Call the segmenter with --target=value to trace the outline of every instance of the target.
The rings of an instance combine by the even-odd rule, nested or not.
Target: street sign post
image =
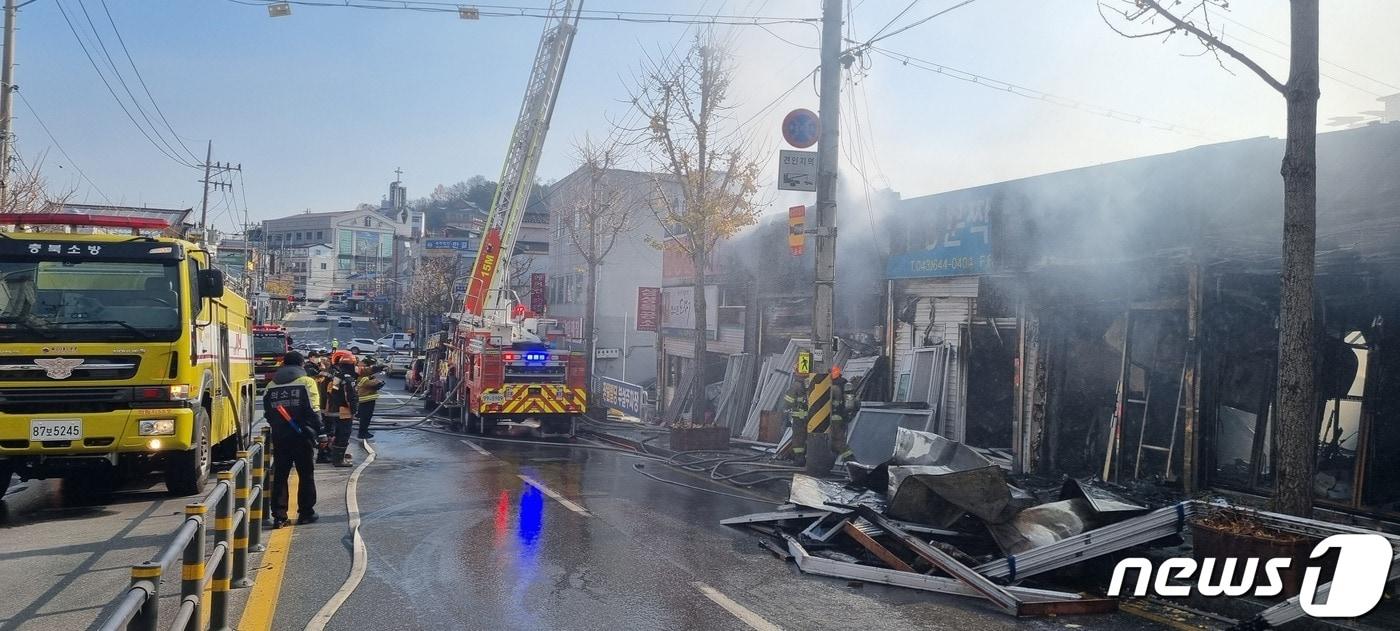
[[[811,352],[806,350],[801,350],[798,355],[795,369],[798,374],[803,376],[810,375],[812,371],[812,365],[813,357]]]
[[[820,135],[820,121],[817,114],[807,109],[796,109],[787,114],[782,123],[782,131],[784,139],[791,145],[799,149],[805,149],[816,143]]]
[[[811,151],[780,150],[779,154],[780,162],[778,172],[779,177],[778,189],[783,190],[813,192],[817,190],[818,153]]]

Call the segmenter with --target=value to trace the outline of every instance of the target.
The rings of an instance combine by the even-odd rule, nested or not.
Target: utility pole
[[[807,462],[809,470],[831,467],[831,453],[829,429],[832,403],[830,393],[829,368],[834,359],[834,326],[833,322],[836,244],[836,186],[839,158],[838,148],[842,43],[842,0],[824,0],[822,18],[819,116],[821,124],[818,148],[818,164],[815,223],[815,287],[812,335],[812,383],[808,393]]]
[[[0,204],[9,204],[10,156],[12,149],[12,113],[13,69],[15,38],[15,23],[17,8],[14,0],[5,0],[3,51],[3,69],[0,69]]]
[[[232,171],[241,171],[241,164],[235,165],[228,163],[212,163],[212,139],[207,144],[206,160],[203,165],[204,169],[204,178],[200,181],[203,185],[203,194],[201,208],[200,226],[201,238],[208,240],[208,211],[209,193],[211,186],[216,189],[222,188],[232,190],[232,183],[212,180],[212,176],[219,175]]]
[[[203,193],[200,227],[201,233],[207,234],[207,217],[210,177],[211,172],[212,150],[212,139],[208,141],[206,156],[206,160],[204,164]]]

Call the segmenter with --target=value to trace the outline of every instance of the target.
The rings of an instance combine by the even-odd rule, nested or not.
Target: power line
[[[880,33],[884,31],[884,27],[868,40],[864,44],[863,48],[868,48],[876,42],[884,40],[914,28],[936,18],[968,5],[977,0],[963,0],[963,1],[895,30],[881,36]],[[889,27],[888,23],[885,28]]]
[[[610,21],[634,23],[655,23],[689,25],[710,25],[753,26],[794,23],[811,23],[820,19],[812,17],[751,16],[692,13],[680,13],[584,9],[579,17],[580,21]],[[311,0],[284,0],[287,4],[301,6],[366,9],[371,10],[458,14],[462,5],[420,0],[412,1],[367,0],[335,2]],[[511,17],[550,18],[547,8],[500,5],[472,5],[481,17]],[[279,2],[275,0],[227,0],[236,4],[265,7]]]
[[[1045,92],[1005,81],[954,68],[872,45],[870,49],[905,65],[936,73],[966,82],[1067,108],[1083,111],[1115,120],[1143,125],[1152,128],[1212,140],[1222,138],[1221,134],[1131,113]]]
[[[84,17],[103,56],[107,61],[115,76],[117,81],[130,99],[132,104],[155,136],[172,153],[178,155],[179,151],[167,140],[154,123],[140,102],[135,96],[130,86],[109,51],[104,40],[90,16],[84,0],[77,0]]]
[[[128,119],[147,140],[151,145],[168,158],[183,166],[195,168],[195,165],[187,163],[171,153],[164,148],[152,138],[145,128],[140,125],[130,111],[126,104],[118,95],[90,52],[85,42],[61,2],[57,1],[55,3],[69,28],[78,42],[86,57],[113,98],[122,110]]]
[[[1320,58],[1321,62],[1327,64],[1395,91],[1400,91],[1400,86],[1395,85],[1329,60]],[[1291,49],[1291,45],[1287,42],[1274,36],[1251,27],[1244,23],[1217,12],[1214,17],[1227,21],[1248,31]]]
[[[21,101],[59,152],[87,183],[95,191],[111,206],[113,201],[102,191],[72,159],[55,137],[46,124],[29,102],[23,92],[15,90]]]
[[[876,32],[872,37],[872,41],[887,29],[911,10],[920,0],[912,0],[909,4],[879,29]]]
[[[180,135],[176,132],[166,117],[150,90],[138,68],[115,22],[108,6],[106,0],[100,0],[111,27],[129,63],[143,90],[165,127],[189,156],[198,162],[198,157],[183,142]]]
[[[1290,59],[1289,55],[1280,54],[1263,46],[1246,39],[1242,38],[1237,35],[1231,35],[1227,37],[1221,35],[1222,40],[1239,43],[1265,54],[1288,62]],[[1319,70],[1319,75],[1330,80],[1342,85],[1378,98],[1384,95],[1375,91],[1355,84],[1331,74]]]

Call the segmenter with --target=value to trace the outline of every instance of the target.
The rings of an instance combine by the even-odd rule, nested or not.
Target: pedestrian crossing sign
[[[812,355],[810,351],[804,351],[799,352],[796,365],[796,372],[801,375],[809,375],[812,371]]]

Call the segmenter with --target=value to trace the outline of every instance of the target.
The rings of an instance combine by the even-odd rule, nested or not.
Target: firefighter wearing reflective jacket
[[[852,455],[847,443],[847,424],[854,413],[854,394],[847,391],[848,382],[842,375],[842,369],[838,366],[834,366],[830,369],[832,406],[831,419],[831,450],[838,455],[838,459],[849,459]]]
[[[303,359],[300,353],[290,350],[284,357],[283,364],[274,374],[266,387],[263,400],[265,417],[270,427],[274,450],[272,495],[273,499],[272,528],[279,528],[290,523],[288,515],[288,480],[294,466],[299,477],[298,500],[299,523],[308,524],[318,519],[314,509],[317,497],[314,475],[313,448],[322,429],[318,386],[302,367]]]
[[[353,464],[352,458],[347,452],[352,427],[358,407],[358,399],[356,385],[357,373],[356,360],[353,354],[348,351],[336,351],[332,356],[332,364],[326,384],[326,395],[323,415],[333,430],[333,439],[329,455],[331,463],[337,467],[347,467]]]
[[[784,398],[792,434],[792,453],[794,463],[798,466],[804,466],[806,461],[807,427],[808,410],[806,381],[803,375],[794,374],[792,382]]]

